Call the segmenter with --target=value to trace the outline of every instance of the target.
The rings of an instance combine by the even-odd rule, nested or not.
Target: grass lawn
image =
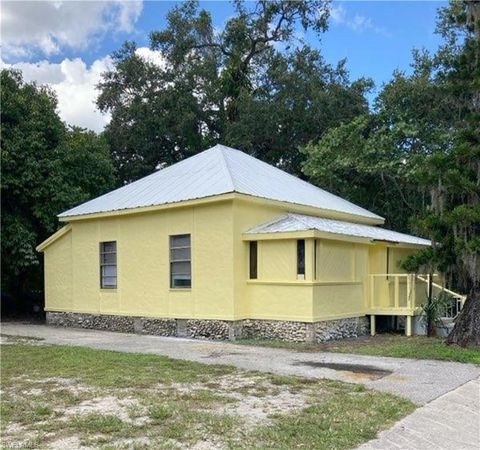
[[[229,366],[207,365],[152,355],[122,353],[67,346],[52,346],[22,338],[2,337],[1,358],[1,395],[2,447],[17,448],[77,448],[83,445],[95,448],[173,449],[178,448],[210,449],[237,448],[288,449],[295,448],[340,449],[352,448],[375,437],[378,431],[387,427],[416,408],[411,402],[389,394],[370,391],[362,386],[331,381],[279,376],[239,370]]]
[[[403,335],[391,334],[380,334],[375,336],[366,336],[355,339],[348,339],[317,344],[292,343],[288,342],[247,339],[240,340],[239,343],[249,345],[257,345],[291,349],[309,352],[317,352],[322,351],[348,353],[406,358],[429,359],[443,360],[475,364],[480,365],[480,348],[463,348],[458,346],[445,344],[444,339],[421,336],[407,337]]]

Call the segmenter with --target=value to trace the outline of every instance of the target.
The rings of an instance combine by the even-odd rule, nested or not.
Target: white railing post
[[[408,309],[412,309],[412,303],[411,299],[412,289],[412,278],[411,280],[412,275],[408,273],[407,278],[407,307]]]
[[[370,285],[370,295],[369,304],[370,308],[374,309],[374,295],[375,291],[374,280],[374,275],[370,275],[369,277]]]
[[[394,306],[395,308],[399,308],[399,277],[397,274],[394,279]]]

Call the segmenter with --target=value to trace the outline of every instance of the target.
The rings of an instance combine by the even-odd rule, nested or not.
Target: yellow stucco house
[[[51,324],[168,335],[224,339],[242,336],[310,341],[356,336],[375,329],[375,318],[379,316],[402,317],[407,334],[412,334],[412,318],[418,314],[425,297],[425,280],[417,275],[404,273],[397,264],[402,258],[430,244],[427,240],[381,228],[383,218],[237,150],[219,145],[60,214],[59,219],[66,225],[37,247],[44,254],[47,321]]]

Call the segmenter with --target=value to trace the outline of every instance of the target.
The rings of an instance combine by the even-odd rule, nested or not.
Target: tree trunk
[[[463,347],[470,346],[480,346],[480,290],[477,289],[468,296],[463,308],[456,320],[454,328],[447,338],[447,343],[452,344],[457,344]]]

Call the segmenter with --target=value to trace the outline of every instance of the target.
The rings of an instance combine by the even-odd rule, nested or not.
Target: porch
[[[466,297],[446,288],[443,281],[439,275],[400,273],[393,274],[369,274],[368,279],[367,312],[370,316],[370,323],[371,335],[376,335],[376,316],[390,316],[405,317],[405,335],[412,336],[413,318],[422,313],[422,305],[427,304],[430,285],[432,290],[432,297],[436,297],[443,292],[451,296],[451,300],[445,308],[442,314],[442,319],[453,320],[463,307]]]

